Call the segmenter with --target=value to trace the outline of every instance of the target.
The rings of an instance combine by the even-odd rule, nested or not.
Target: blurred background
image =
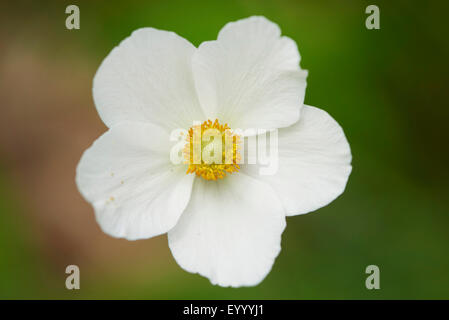
[[[0,11],[0,298],[80,299],[84,298],[161,299],[449,299],[449,152],[448,59],[449,47],[447,22],[448,2],[426,1],[295,1],[291,0],[195,1],[1,1]],[[91,90],[93,77],[100,63],[110,50],[137,28],[149,26],[174,31],[198,46],[202,41],[216,39],[217,33],[225,23],[253,15],[263,15],[280,25],[283,33],[297,41],[302,57],[301,66],[309,71],[306,103],[325,109],[342,125],[352,148],[353,170],[345,193],[330,205],[311,214],[288,218],[282,241],[282,251],[266,279],[258,287],[233,289],[213,286],[203,277],[185,272],[175,262],[168,247],[166,236],[132,242],[112,238],[101,232],[95,220],[92,208],[79,194],[75,185],[75,168],[84,150],[106,130],[94,107]],[[65,287],[65,267],[71,264],[79,265],[81,272],[81,290],[68,291]],[[80,7],[80,30],[66,30],[65,7],[74,3]],[[367,290],[365,268],[372,263],[380,267],[380,290]],[[380,30],[367,30],[365,9],[371,3],[380,7]]]

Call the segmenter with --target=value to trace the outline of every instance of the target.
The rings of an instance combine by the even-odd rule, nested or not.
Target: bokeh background
[[[203,1],[1,1],[0,13],[0,298],[65,299],[99,298],[148,299],[407,299],[449,299],[449,157],[448,54],[447,1],[289,1],[285,0]],[[206,40],[213,40],[224,23],[253,15],[264,15],[280,25],[284,34],[297,41],[302,57],[301,66],[310,71],[305,103],[325,109],[342,125],[350,142],[353,154],[353,170],[345,193],[330,205],[311,214],[288,218],[282,241],[282,251],[266,279],[257,287],[234,289],[212,286],[207,279],[184,271],[176,264],[168,248],[166,236],[132,242],[112,238],[102,233],[95,221],[92,209],[79,194],[74,182],[75,168],[83,151],[106,129],[95,111],[91,92],[93,76],[100,63],[113,47],[137,28],[148,26],[174,31],[197,45]],[[81,291],[68,291],[65,287],[65,266],[75,264],[81,268]],[[381,290],[365,289],[365,267],[370,264],[379,265],[381,273]],[[81,30],[66,30],[65,7],[77,3],[81,12]],[[370,3],[380,6],[381,30],[367,30],[365,9]]]

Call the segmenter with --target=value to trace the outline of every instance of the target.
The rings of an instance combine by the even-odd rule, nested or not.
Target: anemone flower
[[[111,51],[101,64],[94,78],[93,93],[96,108],[108,130],[84,152],[77,169],[76,182],[81,193],[92,206],[101,229],[109,235],[130,240],[145,239],[167,233],[169,246],[177,263],[187,271],[205,276],[214,284],[233,287],[257,285],[269,273],[281,247],[281,235],[286,225],[286,217],[311,212],[330,203],[344,191],[351,169],[351,154],[349,145],[339,124],[324,110],[304,105],[307,72],[299,67],[300,57],[295,41],[281,34],[279,27],[263,17],[251,17],[226,24],[219,33],[217,40],[204,42],[197,48],[176,33],[149,28],[138,29]],[[271,174],[260,174],[261,163],[249,164],[242,161],[241,146],[249,136],[237,133],[237,129],[262,128],[278,132],[276,143],[278,159],[277,170]],[[202,152],[228,139],[232,140],[226,162],[193,161],[192,151],[195,147],[195,132],[202,134],[210,128],[218,132],[223,139],[198,140]],[[172,131],[180,128],[184,130],[182,155],[185,161],[175,164],[169,155],[173,153]]]

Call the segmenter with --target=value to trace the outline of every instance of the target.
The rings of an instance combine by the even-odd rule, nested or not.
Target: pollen
[[[189,165],[186,174],[195,174],[199,177],[209,180],[215,180],[222,179],[228,175],[237,172],[240,168],[239,164],[241,160],[240,150],[241,146],[241,136],[237,134],[229,128],[227,124],[221,125],[217,118],[213,123],[210,119],[200,124],[192,126],[189,130],[186,139],[186,144],[183,150],[184,162]]]

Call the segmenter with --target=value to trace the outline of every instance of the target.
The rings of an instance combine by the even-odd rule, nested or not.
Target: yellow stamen
[[[186,140],[187,142],[183,151],[185,163],[189,164],[186,174],[194,173],[198,176],[208,180],[212,180],[223,179],[226,175],[236,172],[240,169],[239,164],[241,159],[240,150],[241,137],[230,130],[227,124],[222,126],[217,119],[213,122],[208,120],[199,125],[195,125],[190,128]],[[221,158],[218,154],[214,158],[220,161],[205,161],[205,154],[210,154],[221,147]],[[209,139],[209,132],[213,133],[213,139]],[[216,137],[220,137],[222,141],[215,141]]]

